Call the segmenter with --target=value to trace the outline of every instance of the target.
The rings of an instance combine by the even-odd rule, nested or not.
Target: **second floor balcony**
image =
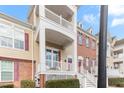
[[[58,24],[67,29],[71,31],[73,31],[74,27],[74,26],[73,22],[70,22],[64,18],[63,17],[62,15],[59,15],[47,8],[45,8],[45,17],[50,20],[56,23],[57,24]]]

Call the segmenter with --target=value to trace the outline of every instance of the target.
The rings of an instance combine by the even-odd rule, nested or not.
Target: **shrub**
[[[21,88],[35,88],[35,82],[32,80],[21,80]]]
[[[109,78],[108,80],[108,84],[111,86],[119,86],[117,87],[121,86],[120,87],[124,85],[124,78]]]
[[[124,82],[122,82],[116,85],[118,87],[124,87]]]
[[[64,79],[62,80],[50,80],[46,81],[45,87],[48,88],[79,88],[80,87],[79,80],[77,79]]]
[[[0,88],[14,88],[14,85],[12,84],[2,84],[4,85],[0,85]]]

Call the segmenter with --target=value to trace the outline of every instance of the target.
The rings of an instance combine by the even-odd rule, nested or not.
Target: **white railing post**
[[[106,80],[107,84],[107,89],[108,87],[108,74],[107,77],[107,82]]]
[[[61,64],[61,72],[62,70],[62,60],[60,66]]]
[[[86,88],[86,77],[84,75],[84,88]]]
[[[60,15],[60,25],[62,25],[62,15]]]

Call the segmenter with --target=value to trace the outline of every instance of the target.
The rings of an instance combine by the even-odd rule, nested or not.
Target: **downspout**
[[[32,31],[32,80],[34,80],[34,46],[33,46],[34,40],[33,40],[34,39],[34,34],[33,33],[34,31]],[[34,30],[34,29],[33,29]]]
[[[35,23],[33,23],[32,26],[32,80],[34,80],[34,27]],[[34,5],[34,11],[33,16],[34,16],[33,20],[34,20],[33,22],[35,22],[35,7]]]

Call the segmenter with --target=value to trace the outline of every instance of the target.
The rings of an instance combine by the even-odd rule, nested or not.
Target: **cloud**
[[[88,22],[86,23],[94,24],[96,19],[96,17],[92,14],[85,14],[83,17],[83,21]]]
[[[124,25],[124,6],[120,5],[109,5],[108,8],[108,15],[112,17],[111,27],[119,26],[120,25]]]
[[[114,5],[109,5],[108,8],[108,13],[109,15],[117,17],[122,16],[124,15],[124,6]]]
[[[112,20],[112,22],[111,26],[114,27],[120,25],[124,25],[124,17],[122,18],[116,18]]]

